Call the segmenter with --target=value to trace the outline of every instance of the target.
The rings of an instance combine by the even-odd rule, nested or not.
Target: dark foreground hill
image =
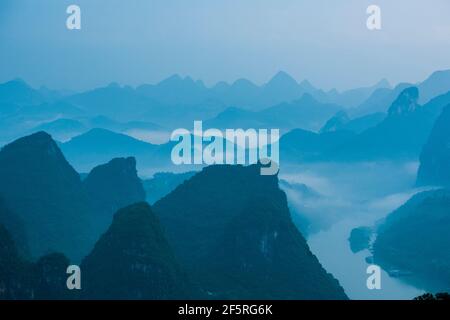
[[[279,189],[277,176],[261,176],[259,165],[247,166],[213,166],[207,168],[179,186],[171,193],[156,203],[154,208],[167,232],[167,236],[181,262],[185,265],[190,274],[211,297],[219,298],[284,299],[345,299],[346,295],[336,280],[322,268],[316,257],[311,253],[305,240],[292,222],[284,192]]]
[[[191,294],[186,275],[177,262],[171,248],[164,235],[158,220],[147,203],[138,203],[119,210],[115,215],[112,224],[106,233],[102,235],[92,251],[83,261],[81,267],[83,271],[84,287],[81,296],[86,299],[160,299],[189,298]]]
[[[50,252],[63,252],[73,261],[78,262],[89,252],[95,242],[111,223],[113,214],[120,208],[145,199],[145,192],[136,172],[136,162],[134,158],[118,158],[95,168],[82,183],[79,175],[70,165],[51,136],[44,131],[19,139],[4,147],[0,152],[0,221],[12,235],[20,253],[34,259]]]
[[[6,205],[17,217],[23,224],[27,239],[27,244],[31,254],[35,258],[52,251],[63,252],[74,258],[80,258],[80,253],[89,248],[89,234],[92,228],[89,221],[90,212],[80,178],[78,174],[65,159],[57,145],[47,133],[40,132],[35,134],[19,139],[5,146],[0,152],[0,195]]]
[[[443,189],[420,193],[411,198],[408,202],[390,214],[378,229],[378,235],[373,246],[375,261],[387,269],[393,269],[410,272],[419,279],[424,279],[426,283],[437,283],[441,290],[448,290],[450,286],[450,242],[450,191]]]

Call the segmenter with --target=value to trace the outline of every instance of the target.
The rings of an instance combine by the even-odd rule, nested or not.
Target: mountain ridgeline
[[[0,225],[1,253],[0,284],[4,299],[56,299],[60,298],[103,299],[179,299],[183,298],[346,299],[346,295],[336,279],[325,271],[310,250],[305,240],[292,222],[284,192],[279,189],[277,176],[260,176],[260,166],[211,166],[191,177],[151,207],[144,202],[145,192],[136,172],[136,164],[133,158],[114,159],[95,168],[82,180],[66,160],[56,144],[47,133],[41,132],[20,139],[4,147],[0,153],[2,187],[0,195],[3,200]],[[82,261],[82,291],[74,293],[67,290],[65,271],[70,262]],[[16,238],[23,248],[16,248]]]
[[[0,152],[0,195],[8,208],[17,215],[17,219],[22,221],[28,247],[32,256],[36,258],[51,251],[59,251],[77,259],[82,258],[81,252],[86,252],[94,239],[89,236],[91,232],[90,213],[87,195],[84,191],[79,175],[65,159],[57,145],[47,133],[40,132],[17,140],[3,148]],[[14,235],[16,230],[10,230]]]
[[[0,152],[0,195],[1,203],[0,223],[4,224],[12,234],[21,252],[28,252],[33,259],[50,252],[63,252],[73,261],[80,261],[87,253],[100,234],[105,231],[111,222],[113,213],[122,207],[145,199],[145,193],[136,172],[134,159],[114,159],[109,163],[94,169],[84,182],[67,161],[57,145],[46,132],[38,133],[22,138],[4,147]]]
[[[85,285],[81,294],[84,299],[159,299],[190,298],[192,294],[190,285],[185,274],[178,263],[172,250],[163,233],[160,223],[148,204],[142,202],[131,205],[119,210],[114,216],[113,222],[106,232],[100,237],[91,253],[83,261],[81,267],[83,273]]]
[[[89,197],[91,206],[96,217],[94,222],[96,229],[104,231],[112,223],[112,214],[121,208],[134,203],[140,202],[145,200],[145,192],[141,181],[137,175],[136,166],[136,160],[131,157],[127,158],[115,158],[106,164],[95,167],[89,174],[83,182],[84,187]]]
[[[175,141],[153,144],[148,137],[155,132],[163,141],[174,128],[192,127],[192,120],[204,120],[204,128],[281,129],[280,158],[289,170],[301,161],[336,165],[358,162],[408,162],[420,160],[416,186],[441,188],[418,193],[374,227],[355,229],[351,237],[354,253],[368,247],[373,250],[374,261],[385,269],[411,274],[428,284],[437,283],[443,292],[450,287],[449,229],[450,225],[450,71],[442,71],[415,85],[402,83],[393,88],[385,79],[373,86],[341,92],[316,89],[307,80],[299,83],[282,71],[261,87],[243,78],[229,85],[223,82],[209,88],[200,81],[174,76],[154,85],[143,85],[136,88],[114,84],[84,92],[72,93],[32,88],[20,79],[0,84],[0,143],[8,143],[0,151],[0,299],[347,299],[347,295],[336,279],[324,269],[310,249],[304,237],[322,226],[322,218],[309,219],[308,204],[330,199],[301,183],[280,181],[277,176],[261,176],[260,165],[214,165],[197,172],[155,174],[152,179],[142,181],[138,176],[173,169],[170,157]],[[75,292],[66,289],[68,264],[80,264],[82,271],[82,290]],[[302,194],[288,208],[287,195]],[[57,134],[57,143],[46,131]],[[332,219],[325,208],[322,216]]]
[[[288,208],[285,193],[278,188],[278,178],[274,176],[260,176],[260,166],[209,166],[175,189],[172,193],[155,203],[154,209],[166,231],[167,236],[181,262],[185,265],[192,278],[213,298],[256,299],[345,299],[346,295],[336,280],[322,268],[316,257],[311,253],[305,240],[293,224]]]
[[[376,114],[354,119],[349,121],[344,113],[338,113],[325,124],[320,133],[313,132],[301,129],[295,129],[282,136],[280,142],[282,158],[288,161],[363,161],[386,160],[414,160],[418,159],[424,145],[429,137],[435,123],[445,107],[450,103],[450,92],[437,96],[424,105],[419,104],[420,90],[416,87],[408,87],[401,92],[391,105],[385,115]]]

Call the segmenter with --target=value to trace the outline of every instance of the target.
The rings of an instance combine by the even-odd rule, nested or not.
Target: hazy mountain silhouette
[[[270,106],[278,104],[281,102],[289,102],[298,99],[304,92],[303,88],[289,75],[285,72],[279,71],[275,76],[271,78],[269,82],[264,85],[262,89],[261,98],[265,105]]]
[[[258,112],[254,112],[237,108],[229,108],[216,117],[205,122],[205,127],[224,128],[278,128],[284,131],[291,130],[295,128],[300,128],[310,130],[319,130],[326,121],[338,111],[342,107],[332,104],[324,104],[317,101],[310,94],[304,94],[301,98],[290,103],[284,103],[276,105]]]
[[[280,71],[264,84],[259,86],[246,79],[239,79],[231,84],[224,82],[220,82],[211,88],[207,88],[202,81],[195,81],[189,77],[182,78],[178,75],[174,75],[154,85],[142,85],[137,88],[137,92],[147,97],[168,105],[184,105],[193,106],[204,103],[206,101],[214,101],[224,107],[238,107],[253,111],[259,111],[265,108],[285,102],[288,102],[299,99],[306,93],[310,94],[321,101],[326,101],[327,97],[325,93],[313,86],[306,80],[299,83],[285,72]]]
[[[429,138],[422,150],[420,157],[420,165],[418,173],[417,184],[420,185],[438,185],[450,187],[450,105],[448,105],[437,120]]]
[[[186,276],[177,262],[171,248],[164,235],[159,222],[149,205],[145,203],[138,203],[119,210],[114,216],[113,222],[107,231],[100,238],[92,251],[83,261],[81,267],[83,271],[84,287],[82,291],[82,297],[86,299],[161,299],[190,298],[190,289]]]
[[[320,129],[320,133],[340,131],[350,131],[358,134],[368,129],[377,125],[386,117],[386,113],[376,113],[350,119],[346,111],[340,111],[327,121],[324,126]]]
[[[34,132],[45,131],[51,135],[55,139],[61,141],[67,140],[76,135],[81,134],[87,130],[87,128],[82,122],[77,120],[64,118],[61,118],[56,120],[48,122],[43,123],[37,126],[30,131]]]
[[[89,197],[95,217],[93,223],[98,234],[106,230],[111,223],[113,215],[119,209],[134,203],[140,202],[145,200],[145,192],[136,170],[136,160],[131,157],[129,158],[117,158],[113,159],[106,164],[95,167],[83,181],[83,184]]]
[[[3,144],[11,142],[22,136],[41,131],[37,127],[43,123],[55,121],[55,119],[64,118],[70,119],[82,116],[83,115],[83,111],[69,103],[62,101],[57,102],[48,102],[32,105],[4,104],[0,103],[0,130],[2,131],[2,135],[0,138],[0,144]]]
[[[373,86],[351,89],[341,92],[335,91],[337,90],[332,90],[326,93],[326,101],[330,102],[350,108],[356,108],[369,98],[374,92],[380,89],[384,89],[388,90],[392,88],[389,83],[386,79],[382,79]],[[318,101],[322,101],[320,97]]]
[[[0,84],[0,103],[11,103],[21,105],[31,105],[38,104],[44,102],[44,99],[40,93],[36,90],[32,88],[21,79],[17,79]]]
[[[177,255],[200,286],[214,297],[224,298],[305,299],[345,299],[346,295],[336,280],[323,269],[317,259],[310,251],[305,240],[292,223],[285,195],[278,187],[278,180],[276,176],[261,176],[259,165],[247,166],[214,166],[208,167],[178,187],[168,195],[155,203],[154,209],[167,232],[167,236]]]
[[[154,85],[142,85],[136,88],[137,92],[143,95],[161,103],[169,105],[180,105],[178,104],[191,105],[198,104],[213,97],[202,81],[195,81],[189,77],[182,78],[178,75],[174,75]]]
[[[121,87],[117,85],[109,85],[109,86],[73,95],[65,98],[68,101],[83,109],[88,114],[92,116],[102,115],[118,121],[131,120],[138,119],[143,114],[151,110],[163,109],[165,107],[157,102],[136,92],[136,90],[130,87]]]
[[[108,130],[95,128],[81,135],[75,137],[61,145],[62,150],[67,158],[79,171],[83,172],[88,171],[97,165],[107,162],[112,158],[129,157],[135,157],[139,163],[144,164],[153,159],[153,155],[159,146],[138,140],[126,135],[113,132]],[[165,160],[170,162],[170,157]]]
[[[222,86],[221,90],[219,94],[220,99],[223,100],[226,105],[231,106],[239,106],[249,108],[249,109],[258,108],[258,106],[256,106],[260,92],[260,88],[256,85],[250,81],[246,79],[238,79],[229,86],[225,87]],[[263,108],[260,105],[259,108]]]
[[[419,91],[420,89],[421,95],[419,101],[422,103],[426,103],[436,96],[444,94],[450,91],[450,70],[443,70],[434,72],[426,79],[418,85]]]
[[[401,83],[391,90],[389,87],[381,87],[376,90],[363,102],[351,111],[356,115],[363,115],[378,112],[386,112],[388,106],[390,106],[402,91],[407,88],[413,86],[413,84],[407,83]],[[420,92],[418,103],[423,104],[428,102],[437,96],[445,94],[450,91],[450,70],[444,70],[442,71],[437,71],[433,73],[426,79],[416,85]]]
[[[305,94],[298,100],[288,103],[283,103],[269,108],[262,111],[261,114],[265,121],[280,128],[290,129],[299,128],[318,131],[329,118],[343,107],[333,104],[324,104],[317,101],[309,94]]]
[[[300,129],[296,129],[287,133],[280,138],[280,161],[298,162],[305,161],[317,161],[326,160],[327,156],[343,145],[349,144],[356,135],[356,134],[350,131],[345,130],[341,130],[329,132],[317,133],[310,131]]]
[[[332,118],[330,118],[320,130],[320,133],[328,132],[332,132],[342,130],[350,121],[350,119],[345,111],[339,111],[339,112],[335,114]]]
[[[450,103],[450,93],[436,97],[424,106],[418,105],[418,91],[416,87],[411,87],[402,91],[402,92],[392,104],[389,109],[389,114],[384,120],[374,127],[368,129],[353,138],[345,144],[328,155],[329,159],[353,160],[376,159],[417,159],[431,131],[435,121],[441,112],[444,106]]]
[[[369,114],[378,113],[387,113],[389,106],[395,101],[402,91],[414,85],[407,83],[400,83],[394,88],[390,88],[384,87],[376,89],[368,98],[355,108],[349,110],[349,113],[354,116],[364,116]]]
[[[252,128],[260,128],[275,127],[265,122],[265,120],[260,117],[260,114],[256,112],[234,107],[229,107],[215,117],[204,122],[204,128],[217,128],[221,129],[234,128],[241,128],[245,129]]]
[[[82,254],[86,253],[89,242],[88,235],[90,231],[89,212],[86,196],[82,189],[80,178],[78,174],[65,159],[59,148],[47,133],[40,132],[35,134],[19,139],[5,146],[0,152],[0,194],[6,204],[23,222],[28,241],[28,246],[32,255],[36,257],[51,251],[59,251],[65,253],[75,260],[79,259]]]
[[[404,90],[390,106],[388,115],[376,114],[354,119],[355,127],[374,124],[358,134],[352,132],[358,132],[349,125],[353,121],[347,122],[348,125],[339,124],[341,130],[326,132],[319,134],[309,131],[297,129],[284,134],[280,140],[282,159],[290,161],[358,161],[384,159],[417,159],[423,146],[431,132],[433,125],[445,106],[450,103],[450,92],[435,98],[423,106],[418,104],[418,97],[419,93],[417,87],[411,87]]]
[[[177,173],[165,172],[155,173],[151,179],[144,180],[143,184],[146,194],[146,199],[148,203],[153,204],[158,200],[162,198],[174,190],[176,187],[197,173],[193,171],[182,173]]]

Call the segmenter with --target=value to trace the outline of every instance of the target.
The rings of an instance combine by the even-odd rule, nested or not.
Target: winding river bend
[[[321,231],[313,233],[308,237],[308,244],[325,269],[336,277],[351,299],[411,299],[426,291],[409,283],[407,277],[391,277],[383,269],[381,276],[381,290],[368,290],[366,283],[368,276],[366,270],[369,265],[365,259],[371,255],[368,249],[355,254],[351,251],[348,240],[351,230],[356,227],[365,226],[371,226],[407,201],[411,196],[423,190],[413,188],[417,169],[417,163],[404,162],[398,163],[386,162],[372,163],[342,164],[314,164],[291,167],[281,173],[280,178],[292,183],[302,183],[321,194],[320,198],[308,199],[291,192],[287,192],[289,204],[307,216],[309,220],[323,224]]]
[[[401,278],[391,278],[383,269],[381,276],[381,290],[369,290],[366,285],[367,276],[366,271],[369,264],[365,261],[366,256],[370,256],[370,252],[367,250],[354,254],[350,249],[347,238],[353,228],[361,225],[352,220],[346,220],[333,225],[329,230],[320,232],[313,235],[309,238],[308,242],[312,251],[318,258],[326,270],[334,275],[339,281],[345,290],[350,299],[411,299],[425,292],[407,283]]]

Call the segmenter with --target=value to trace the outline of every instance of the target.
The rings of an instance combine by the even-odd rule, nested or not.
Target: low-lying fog
[[[383,270],[381,282],[382,290],[369,290],[366,286],[367,275],[366,271],[368,264],[365,260],[371,253],[367,250],[354,254],[350,249],[348,238],[352,229],[361,226],[371,226],[404,203],[414,194],[424,189],[414,188],[418,164],[417,162],[385,162],[344,163],[327,163],[296,165],[283,165],[280,177],[292,185],[299,184],[304,184],[311,189],[316,195],[312,197],[304,194],[301,190],[294,187],[284,188],[288,197],[289,205],[302,214],[312,223],[312,231],[307,239],[312,251],[318,258],[327,271],[331,273],[338,279],[351,299],[410,299],[422,293],[422,290],[406,283],[404,278],[392,278]]]

